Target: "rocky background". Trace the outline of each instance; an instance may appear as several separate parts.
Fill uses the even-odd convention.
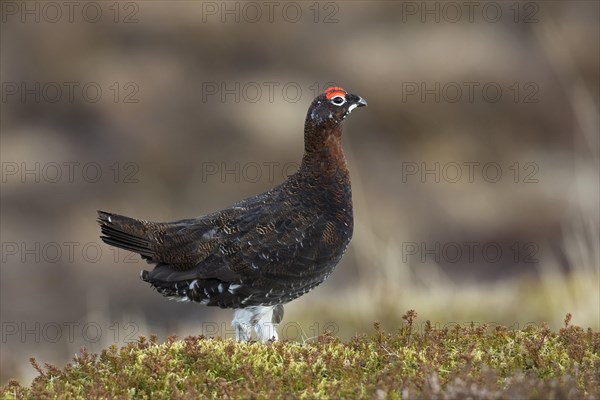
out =
[[[0,384],[13,377],[24,381],[35,375],[28,357],[64,365],[83,345],[94,352],[109,344],[134,340],[140,335],[231,335],[231,311],[167,301],[138,279],[139,271],[148,266],[136,256],[109,248],[100,241],[94,212],[99,209],[150,220],[165,221],[206,214],[273,187],[295,170],[302,155],[302,127],[311,98],[334,83],[364,97],[370,104],[347,119],[344,142],[353,182],[356,235],[334,274],[319,289],[288,305],[280,336],[301,342],[329,330],[344,338],[372,330],[373,320],[394,331],[410,307],[435,324],[504,324],[516,328],[545,321],[557,328],[568,311],[576,324],[599,329],[599,30],[599,5],[595,2],[296,2],[2,2],[1,6],[1,261],[0,306],[2,330]]]

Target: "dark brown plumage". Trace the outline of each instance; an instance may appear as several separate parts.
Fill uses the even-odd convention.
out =
[[[233,323],[239,340],[249,340],[253,327],[259,339],[264,341],[277,336],[274,324],[278,324],[283,316],[283,305],[313,289],[327,278],[341,258],[352,237],[353,221],[350,179],[341,144],[343,121],[354,108],[367,105],[364,100],[339,88],[330,88],[312,102],[307,114],[304,133],[305,151],[299,170],[280,185],[264,193],[238,202],[230,208],[201,217],[165,223],[149,222],[100,211],[98,215],[103,241],[110,245],[138,253],[156,267],[151,271],[142,271],[141,278],[152,285],[163,295],[181,300],[198,302],[211,306],[237,309]]]

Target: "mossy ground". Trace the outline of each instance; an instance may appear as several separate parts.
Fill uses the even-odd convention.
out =
[[[566,318],[564,328],[552,333],[546,326],[530,326],[523,330],[512,330],[502,327],[474,326],[437,329],[426,322],[422,331],[416,329],[416,313],[409,311],[404,317],[404,325],[395,333],[386,333],[375,323],[375,334],[356,336],[345,343],[326,333],[313,342],[238,343],[230,339],[188,337],[180,341],[173,337],[161,344],[144,338],[121,348],[112,346],[98,355],[81,350],[72,363],[61,369],[46,364],[43,368],[32,358],[32,364],[40,374],[28,388],[11,381],[1,392],[3,399],[46,398],[76,399],[105,398],[165,399],[178,398],[399,398],[405,399],[430,398],[462,399],[467,397],[489,399],[518,398],[545,399],[598,399],[600,395],[600,333],[570,325],[570,314]]]

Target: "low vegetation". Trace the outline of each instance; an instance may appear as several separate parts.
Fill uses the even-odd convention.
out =
[[[295,398],[456,399],[472,398],[483,399],[525,398],[530,399],[598,399],[600,395],[600,333],[570,325],[571,315],[567,315],[563,328],[554,333],[545,326],[529,326],[522,330],[510,330],[501,326],[472,325],[438,329],[426,321],[419,330],[415,311],[405,313],[403,326],[393,333],[386,333],[376,322],[374,335],[359,335],[346,342],[327,333],[310,342],[239,343],[230,339],[190,337],[181,340],[171,337],[164,343],[142,337],[136,342],[120,348],[112,346],[98,354],[90,354],[84,349],[63,369],[47,364],[41,366],[34,358],[30,361],[39,374],[28,388],[12,380],[1,391],[3,399],[94,398],[174,399],[181,398]]]

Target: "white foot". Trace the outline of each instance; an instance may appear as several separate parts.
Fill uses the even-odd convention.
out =
[[[258,340],[262,342],[266,342],[270,340],[278,340],[278,335],[276,329],[277,325],[281,320],[283,316],[283,305],[275,306],[253,306],[235,310],[234,317],[232,324],[236,332],[236,339],[240,341],[250,341],[252,329],[253,327]]]

